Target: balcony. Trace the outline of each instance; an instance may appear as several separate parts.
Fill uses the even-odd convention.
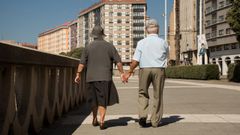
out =
[[[133,12],[144,12],[144,8],[135,8],[137,9],[133,9]]]
[[[232,4],[226,4],[226,5],[218,7],[216,6],[207,8],[206,11],[205,16],[206,14],[206,16],[211,14],[217,11],[227,8],[232,6]]]
[[[226,23],[226,20],[218,19],[212,19],[214,20],[209,20],[208,24],[207,22],[206,24],[206,28],[211,27],[215,25],[221,24],[222,23]]]

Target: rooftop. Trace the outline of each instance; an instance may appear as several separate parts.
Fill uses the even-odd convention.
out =
[[[79,16],[81,16],[95,9],[100,7],[105,4],[146,4],[146,0],[102,0],[85,9],[80,12]]]
[[[62,29],[68,28],[70,24],[71,25],[73,22],[77,21],[75,20],[67,22],[66,22],[63,24],[54,28],[48,30],[39,34],[39,38],[40,36],[44,36],[45,35],[59,30]]]

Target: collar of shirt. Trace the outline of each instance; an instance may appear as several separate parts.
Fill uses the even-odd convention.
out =
[[[146,36],[150,37],[148,36],[154,36],[158,37],[158,34],[149,34]]]

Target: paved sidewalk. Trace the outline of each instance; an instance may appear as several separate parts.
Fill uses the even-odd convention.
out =
[[[94,127],[91,125],[92,117],[88,106],[84,105],[77,109],[71,112],[63,118],[58,121],[53,125],[42,130],[42,135],[68,135],[72,134],[77,135],[160,135],[158,134],[167,135],[240,135],[240,86],[236,85],[216,83],[209,81],[183,80],[179,80],[167,79],[164,91],[164,116],[162,121],[166,124],[158,128],[140,128],[137,122],[138,121],[137,98],[138,81],[136,77],[130,79],[128,84],[122,84],[119,78],[114,78],[120,97],[120,104],[109,107],[107,111],[106,122],[109,128],[101,132],[98,127]],[[152,95],[151,88],[150,89],[150,95]],[[151,107],[151,100],[150,105]]]

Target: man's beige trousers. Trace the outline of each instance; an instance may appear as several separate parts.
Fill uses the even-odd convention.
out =
[[[151,123],[153,126],[157,126],[159,124],[163,114],[163,92],[165,80],[165,70],[160,68],[141,68],[139,72],[139,99],[138,97],[139,118],[147,118],[148,114],[149,98],[149,92],[148,90],[151,83],[152,83],[153,87],[153,108],[150,110],[152,111],[151,116]]]

